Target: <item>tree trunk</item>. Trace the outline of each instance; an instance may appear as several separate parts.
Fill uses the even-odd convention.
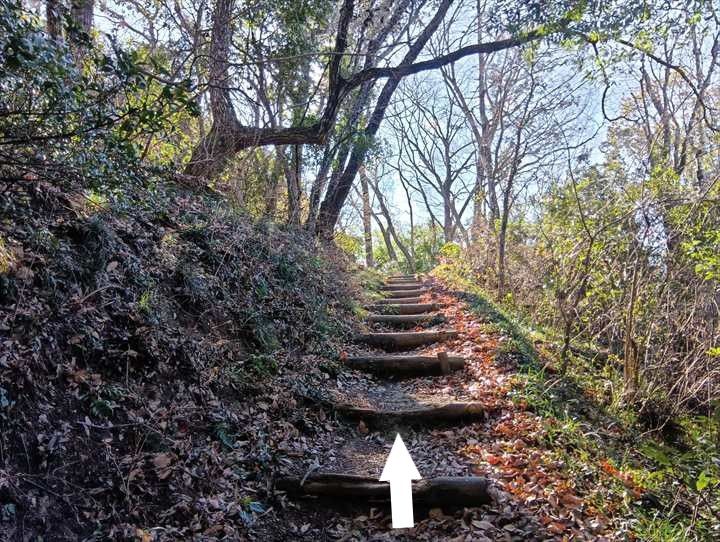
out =
[[[371,268],[375,267],[373,254],[372,233],[371,225],[372,215],[372,211],[370,203],[368,181],[366,173],[363,167],[360,174],[363,210],[362,209],[363,221],[365,256],[365,260],[367,268]]]
[[[301,198],[302,194],[301,183],[301,171],[302,149],[301,145],[293,145],[292,152],[292,163],[287,173],[288,205],[288,214],[287,221],[288,225],[299,228],[301,220]]]
[[[498,234],[497,270],[498,276],[498,295],[500,299],[504,296],[506,287],[506,246],[509,208],[508,210],[507,205],[503,212]]]
[[[208,65],[208,85],[210,90],[213,125],[207,135],[198,143],[184,173],[194,176],[214,177],[223,171],[229,159],[242,149],[270,145],[323,144],[334,124],[339,106],[351,89],[340,75],[340,64],[347,46],[347,35],[354,8],[354,0],[344,0],[340,13],[333,55],[328,70],[328,97],[320,120],[308,126],[264,127],[247,126],[239,123],[232,104],[229,86],[229,58],[232,33],[232,13],[236,0],[216,0]],[[354,88],[362,84],[364,81],[357,81]]]
[[[317,225],[318,211],[323,191],[328,183],[328,175],[330,175],[330,185],[334,184],[343,170],[351,149],[351,141],[350,134],[344,134],[346,140],[340,144],[335,153],[331,152],[330,147],[326,147],[326,153],[323,157],[323,162],[311,190],[309,211],[307,227],[309,231],[314,231]],[[354,129],[359,122],[363,111],[370,100],[371,92],[374,82],[362,86],[354,103],[348,119],[348,127]],[[337,164],[331,173],[331,167],[334,160]],[[336,159],[333,160],[333,153]]]
[[[408,271],[414,274],[416,267],[415,232],[414,217],[412,201],[409,190],[401,178],[401,182],[405,192],[407,201],[409,214],[410,238],[410,245],[409,249],[411,257],[411,261],[409,262]]]
[[[389,233],[386,227],[382,223],[377,215],[373,214],[377,224],[380,229],[386,248],[388,252],[388,256],[391,261],[397,261],[397,254],[395,250],[394,246],[392,242],[392,238]]]
[[[308,216],[305,228],[310,232],[314,232],[316,227],[317,212],[323,192],[325,189],[335,153],[333,146],[326,143],[319,169],[311,188],[309,199]]]
[[[230,124],[215,124],[206,137],[202,139],[194,151],[184,173],[194,176],[213,176],[221,172],[228,160],[240,150],[268,145],[325,144],[335,124],[339,108],[350,93],[365,83],[382,78],[388,78],[364,135],[372,141],[390,99],[403,77],[443,67],[472,55],[490,53],[520,46],[548,36],[547,28],[539,28],[525,32],[518,36],[497,41],[466,46],[437,57],[419,62],[414,62],[447,13],[453,0],[441,0],[433,17],[415,42],[410,45],[404,59],[399,65],[390,67],[373,67],[361,70],[346,78],[341,77],[340,70],[348,44],[348,29],[353,16],[354,0],[344,0],[340,13],[333,54],[329,64],[327,82],[328,93],[320,119],[309,125],[296,125],[288,127],[259,127],[240,124],[237,120]],[[367,153],[366,140],[355,147],[345,172],[328,192],[320,208],[317,233],[327,238],[331,236],[341,209],[350,191],[358,167]],[[217,56],[210,53],[209,72],[217,71],[216,66],[227,66],[229,46],[220,49],[224,54]],[[231,35],[231,19],[227,18],[224,25],[213,24],[212,36]],[[227,10],[217,8],[225,4],[234,5],[233,0],[217,0],[216,12],[221,15]],[[550,33],[561,32],[567,20],[557,21]],[[210,85],[210,88],[223,89],[224,85]],[[222,44],[225,40],[219,39],[217,43]]]
[[[282,163],[284,159],[282,152],[282,148],[278,146],[275,149],[275,159],[271,176],[270,182],[267,184],[265,192],[265,204],[264,215],[266,218],[273,219],[277,209],[278,191],[280,183],[280,179],[283,174],[283,167]]]
[[[63,19],[66,9],[61,0],[46,0],[45,6],[46,14],[46,30],[49,36],[57,40],[62,40],[63,36]]]
[[[623,395],[626,401],[632,401],[637,393],[639,382],[639,365],[637,344],[634,339],[634,310],[636,301],[639,276],[638,269],[638,262],[636,262],[633,272],[632,282],[625,323],[624,360],[623,374],[624,378],[624,391]]]
[[[229,73],[229,61],[230,47],[233,30],[232,23],[232,15],[235,5],[235,0],[216,0],[210,42],[208,80],[210,104],[213,120],[211,128],[194,150],[185,172],[190,175],[211,178],[220,174],[236,151],[237,128],[238,122],[231,99]]]
[[[94,0],[72,0],[71,7],[71,17],[73,21],[77,26],[79,30],[85,33],[89,33],[93,30],[94,16]]]
[[[374,192],[375,192],[381,211],[387,222],[387,227],[386,229],[388,237],[394,242],[403,254],[407,265],[414,273],[415,265],[414,256],[400,237],[394,227],[391,214],[385,202],[384,196],[378,185],[377,180],[371,184]]]
[[[338,135],[337,139],[342,142],[335,152],[330,145],[326,146],[318,175],[311,189],[308,218],[306,226],[308,231],[315,232],[318,210],[323,192],[325,190],[334,155],[338,156],[336,160],[338,172],[333,172],[334,179],[344,167],[351,148],[350,131],[355,129],[370,100],[375,81],[367,81],[361,85],[350,111],[344,132]],[[377,54],[387,37],[398,25],[410,4],[410,0],[401,0],[395,7],[392,14],[386,21],[384,27],[380,29],[367,46],[363,68],[367,69],[375,66],[377,62]]]
[[[364,131],[364,137],[353,148],[347,167],[334,185],[329,187],[327,194],[320,208],[316,231],[321,237],[331,238],[341,210],[350,191],[359,168],[366,156],[369,147],[368,143],[373,140],[379,128],[391,99],[401,80],[398,75],[391,75],[384,85],[372,114]],[[417,39],[410,47],[400,65],[409,65],[413,63],[442,21],[451,4],[451,0],[442,0],[434,16]]]
[[[443,190],[443,234],[445,243],[451,243],[454,239],[454,219],[451,207],[452,204],[450,196],[447,191]]]

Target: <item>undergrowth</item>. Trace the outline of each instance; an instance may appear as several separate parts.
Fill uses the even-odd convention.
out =
[[[587,356],[572,356],[566,375],[555,369],[560,366],[557,344],[548,341],[546,331],[534,329],[492,301],[490,296],[473,282],[466,270],[447,262],[431,272],[468,303],[469,308],[485,320],[486,331],[499,331],[510,339],[500,348],[499,356],[509,351],[516,353],[519,361],[517,381],[513,393],[515,398],[544,419],[546,445],[573,475],[594,481],[603,489],[592,505],[618,522],[632,536],[648,541],[717,540],[720,536],[720,425],[718,418],[690,414],[658,429],[648,430],[632,406],[623,403],[621,366],[612,357],[603,361]]]
[[[0,539],[148,539],[178,540],[210,535],[220,527],[226,539],[238,539],[262,509],[258,503],[281,456],[273,447],[288,434],[285,420],[297,412],[286,382],[323,374],[322,361],[311,354],[335,354],[337,340],[348,334],[354,308],[342,259],[308,235],[257,222],[231,209],[218,195],[194,192],[165,182],[94,192],[91,198],[41,182],[14,186],[0,195],[0,331]]]

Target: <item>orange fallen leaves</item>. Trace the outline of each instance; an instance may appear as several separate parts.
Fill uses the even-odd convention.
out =
[[[461,452],[472,461],[472,474],[491,477],[506,492],[535,512],[547,530],[548,538],[571,540],[588,531],[596,536],[609,529],[609,520],[597,509],[589,504],[594,490],[572,478],[554,452],[543,445],[545,433],[556,421],[551,418],[543,418],[527,411],[527,402],[523,400],[513,402],[508,395],[513,388],[522,387],[522,381],[513,378],[512,374],[496,365],[494,356],[500,344],[496,335],[477,325],[477,320],[460,307],[453,315],[454,327],[462,333],[462,347],[465,352],[472,352],[471,373],[475,378],[468,390],[474,397],[500,405],[503,412],[489,429],[486,442],[467,445]],[[602,465],[603,471],[619,479],[633,492],[640,490],[631,475],[624,474],[607,462]],[[457,301],[447,297],[443,302],[457,306]]]
[[[634,479],[631,473],[624,473],[618,469],[606,459],[600,461],[600,467],[603,472],[621,481],[626,488],[630,491],[634,498],[640,498],[645,491]]]
[[[551,521],[545,526],[549,531],[554,534],[561,534],[565,533],[567,529],[566,525],[557,521]]]
[[[502,458],[498,456],[491,454],[486,454],[484,457],[485,461],[486,461],[493,466],[498,465],[503,462]]]

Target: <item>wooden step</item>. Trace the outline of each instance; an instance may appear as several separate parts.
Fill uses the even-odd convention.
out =
[[[415,304],[394,304],[388,303],[383,305],[380,304],[372,305],[368,309],[377,313],[390,315],[391,314],[405,315],[424,314],[440,310],[444,307],[444,305],[435,303]]]
[[[457,338],[458,332],[454,330],[448,330],[446,331],[431,331],[409,332],[373,333],[362,334],[357,337],[356,341],[388,349],[412,348],[426,344]]]
[[[410,275],[392,275],[388,277],[388,280],[406,280],[417,279],[417,275],[412,274]]]
[[[442,422],[459,421],[471,419],[484,419],[486,409],[484,404],[479,402],[452,402],[438,405],[421,404],[413,405],[403,409],[394,410],[359,406],[348,404],[333,404],[332,408],[340,413],[353,418],[363,420],[369,423],[387,423]]]
[[[296,495],[333,498],[339,501],[356,499],[366,502],[388,502],[390,498],[390,485],[386,482],[380,482],[375,478],[344,474],[328,473],[316,473],[303,477],[283,477],[276,480],[275,488]],[[412,494],[414,502],[426,508],[458,507],[473,507],[489,504],[493,501],[489,488],[489,481],[483,477],[438,477],[419,480],[412,483]]]
[[[394,284],[400,284],[400,285],[404,284],[422,282],[422,280],[418,278],[409,278],[405,279],[386,279],[385,284],[393,285]]]
[[[380,355],[368,355],[366,356],[354,356],[347,358],[345,362],[348,367],[354,369],[382,375],[406,376],[423,375],[440,375],[445,373],[443,365],[438,356],[423,356],[401,355],[386,356]],[[448,365],[447,369],[450,371],[463,369],[465,364],[464,358],[457,356],[447,356]]]
[[[430,323],[437,324],[444,323],[446,320],[444,316],[440,314],[425,314],[403,315],[371,314],[367,318],[368,323],[374,323],[409,327],[417,325]]]
[[[426,294],[431,291],[428,289],[412,289],[414,290],[390,291],[384,292],[385,298],[397,298],[418,297]]]
[[[385,291],[390,291],[395,292],[409,290],[416,290],[424,288],[424,284],[420,283],[410,283],[406,284],[387,284],[380,287],[380,290]]]
[[[411,304],[416,304],[420,303],[422,299],[419,297],[409,297],[405,298],[399,298],[383,299],[373,302],[377,305],[398,305],[402,304],[406,305]]]

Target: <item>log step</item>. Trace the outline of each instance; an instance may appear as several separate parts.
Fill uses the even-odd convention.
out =
[[[431,291],[428,289],[412,289],[414,290],[390,291],[384,292],[386,298],[397,298],[418,297],[426,294]]]
[[[369,407],[365,407],[348,404],[333,404],[332,408],[342,414],[353,418],[360,419],[370,422],[390,423],[437,422],[451,422],[473,419],[484,419],[486,409],[484,404],[479,402],[452,402],[438,405],[426,404],[407,405],[409,406],[401,410],[393,410]]]
[[[388,280],[417,280],[417,275],[392,275],[388,277]]]
[[[458,332],[454,330],[449,330],[445,331],[431,331],[409,332],[374,333],[360,334],[356,340],[370,345],[390,349],[411,348],[430,343],[438,342],[458,337]]]
[[[348,367],[354,369],[382,375],[408,376],[421,375],[439,375],[444,374],[443,366],[439,358],[434,356],[414,356],[408,355],[380,356],[355,356],[347,358],[345,362]],[[465,359],[457,356],[447,356],[449,371],[464,369]]]
[[[415,304],[391,304],[389,303],[384,305],[378,304],[370,306],[369,309],[377,313],[389,315],[395,314],[400,315],[407,315],[424,314],[440,310],[444,307],[444,305],[435,303]]]
[[[397,291],[414,290],[423,289],[424,285],[421,283],[410,283],[406,284],[387,284],[380,287],[380,290],[385,291],[393,291],[393,292]]]
[[[421,297],[407,297],[405,298],[401,298],[383,299],[375,301],[375,305],[384,305],[417,304],[421,302]]]
[[[300,477],[283,477],[276,481],[276,489],[296,495],[335,498],[340,501],[358,499],[367,502],[388,502],[390,498],[390,487],[388,482],[380,482],[374,478],[346,474],[316,473],[308,476],[304,479]],[[460,506],[468,508],[492,503],[488,480],[481,477],[437,477],[415,481],[412,485],[412,496],[415,503],[428,508]]]
[[[382,314],[370,314],[367,318],[368,323],[375,323],[410,327],[415,325],[431,323],[440,324],[446,321],[445,316],[438,314],[391,315]]]

